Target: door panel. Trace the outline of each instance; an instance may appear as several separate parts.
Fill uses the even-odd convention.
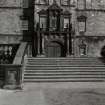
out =
[[[61,45],[57,43],[49,43],[51,44],[47,45],[46,50],[46,56],[49,57],[61,57],[62,50],[61,49]]]

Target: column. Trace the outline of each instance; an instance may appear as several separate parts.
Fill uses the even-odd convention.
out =
[[[42,41],[41,45],[42,43],[41,47],[42,45],[42,50],[41,57],[45,57],[45,49],[44,44],[45,46],[44,40],[45,42],[44,38],[44,34],[42,32]]]
[[[72,43],[71,47],[72,45],[72,52],[71,53],[73,57],[74,55],[74,38],[71,39],[71,45]]]
[[[69,39],[69,34],[67,34],[67,48],[66,57],[70,57],[70,49],[69,51],[70,46]]]
[[[40,35],[39,31],[37,32],[38,38],[38,50],[37,57],[41,56],[40,55]]]

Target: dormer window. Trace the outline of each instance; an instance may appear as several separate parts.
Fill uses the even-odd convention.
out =
[[[70,0],[61,0],[61,5],[68,6],[70,5]]]

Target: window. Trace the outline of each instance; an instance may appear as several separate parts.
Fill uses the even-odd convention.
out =
[[[86,32],[86,23],[87,17],[83,15],[77,17],[78,25],[78,30],[81,34],[81,32]]]
[[[36,4],[40,4],[44,5],[49,3],[49,1],[47,0],[36,0],[35,3]]]
[[[86,9],[84,8],[91,9],[105,9],[105,0],[77,0],[77,8],[80,9]]]
[[[69,27],[69,18],[64,18],[64,29],[70,28]]]
[[[77,0],[77,8],[80,9],[84,9],[85,7],[85,0]]]
[[[46,17],[45,16],[41,16],[40,19],[40,29],[46,29]]]
[[[92,3],[92,9],[105,9],[105,0],[93,0]]]
[[[85,27],[85,22],[79,22],[78,27],[79,32],[85,32],[86,30],[85,29],[86,25]]]
[[[22,3],[22,7],[24,8],[28,8],[29,6],[29,1],[27,0],[23,0]]]
[[[70,5],[70,0],[61,0],[61,5]]]
[[[50,30],[56,30],[57,28],[57,17],[56,16],[52,16],[50,19]]]
[[[91,9],[92,7],[92,0],[86,0],[86,7],[87,9]]]

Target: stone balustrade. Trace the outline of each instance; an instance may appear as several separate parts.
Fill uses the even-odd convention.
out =
[[[0,44],[0,64],[12,64],[14,58],[18,49],[19,45],[20,44]]]

